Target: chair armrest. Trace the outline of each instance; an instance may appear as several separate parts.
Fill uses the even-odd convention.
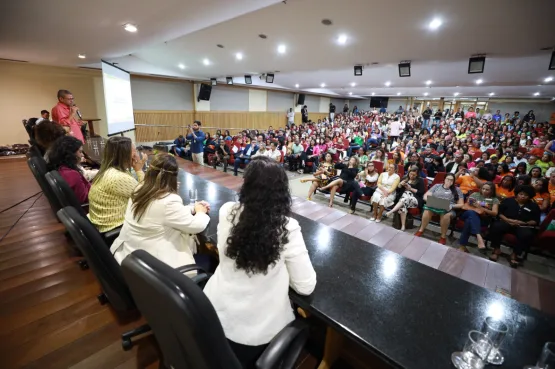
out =
[[[183,274],[188,272],[196,270],[202,273],[207,273],[202,267],[195,264],[189,264],[187,265],[186,265],[176,268],[177,271]]]
[[[301,351],[305,344],[309,334],[308,325],[299,318],[286,326],[272,339],[268,346],[256,362],[256,369],[272,369],[276,368],[285,369],[292,369]]]
[[[115,228],[102,234],[104,238],[107,245],[108,246],[110,247],[118,236],[119,236],[120,232],[121,232],[122,226]]]
[[[210,278],[211,278],[212,274],[208,274],[202,273],[204,274],[198,274],[198,275],[191,278],[192,281],[196,284],[202,289],[204,289],[204,287]]]

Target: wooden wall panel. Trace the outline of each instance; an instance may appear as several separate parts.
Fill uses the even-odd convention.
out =
[[[329,117],[329,113],[315,113],[309,112],[308,115],[308,119],[314,121],[312,122],[317,122],[319,118],[320,119],[323,119],[327,117]],[[302,123],[302,117],[301,113],[295,113],[295,124],[298,125]]]

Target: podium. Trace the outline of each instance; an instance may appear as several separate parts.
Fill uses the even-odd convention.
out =
[[[82,118],[82,121],[86,121],[88,123],[89,135],[90,137],[94,137],[95,135],[93,122],[99,121],[102,119],[96,118],[92,118],[88,119],[86,118]]]

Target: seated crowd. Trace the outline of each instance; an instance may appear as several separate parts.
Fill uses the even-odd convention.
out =
[[[212,165],[233,164],[235,173],[261,151],[287,166],[289,170],[313,174],[311,178],[303,178],[301,182],[311,182],[308,199],[318,190],[330,193],[329,207],[333,206],[335,194],[344,194],[344,202],[350,202],[351,213],[355,213],[357,202],[364,199],[371,207],[370,220],[380,222],[383,217],[400,216],[400,229],[405,230],[407,214],[422,215],[422,224],[416,235],[420,236],[430,222],[436,220],[441,229],[439,243],[445,243],[448,228],[457,221],[462,222],[460,245],[465,252],[470,235],[476,236],[480,250],[485,247],[482,234],[489,226],[494,236],[497,222],[502,222],[504,206],[528,195],[531,201],[518,202],[525,211],[538,217],[521,224],[514,221],[503,233],[513,233],[519,241],[511,258],[511,265],[516,267],[518,259],[530,243],[530,238],[523,236],[519,228],[535,229],[551,210],[555,201],[555,145],[553,128],[547,123],[537,122],[532,110],[522,117],[518,112],[502,116],[500,111],[480,113],[479,109],[431,112],[429,107],[421,114],[401,107],[389,115],[384,109],[364,112],[359,110],[335,115],[333,122],[327,118],[275,130],[271,126],[267,131],[244,130],[231,137],[229,131],[218,131],[214,137],[215,145],[230,148],[216,155],[206,154],[213,157]],[[445,207],[437,208],[427,205],[429,197],[444,200]],[[499,253],[496,243],[491,259],[496,261]]]

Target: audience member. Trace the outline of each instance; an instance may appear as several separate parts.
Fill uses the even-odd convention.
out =
[[[93,181],[89,193],[89,217],[92,224],[102,233],[109,231],[122,225],[123,223],[128,202],[137,186],[144,178],[143,166],[148,158],[136,150],[130,138],[115,136],[108,139],[105,146],[100,170]],[[133,177],[130,171],[132,167],[137,175],[138,180]]]
[[[230,156],[230,148],[225,144],[225,140],[221,139],[216,147],[214,155],[212,158],[212,165],[215,170],[216,166],[220,164],[220,163],[223,164],[223,171],[227,173],[228,160],[229,162]]]
[[[35,123],[35,125],[39,125],[41,122],[45,121],[49,121],[50,117],[50,115],[49,111],[45,110],[41,110],[41,115],[37,120]]]
[[[313,173],[313,178],[308,178],[301,179],[301,183],[312,182],[307,198],[309,201],[312,200],[312,195],[317,189],[328,185],[331,179],[336,176],[336,171],[332,156],[329,152],[324,157],[324,162],[321,163],[315,173]]]
[[[348,159],[348,164],[340,163],[335,164],[335,169],[341,170],[339,177],[335,179],[325,186],[320,189],[324,191],[330,190],[330,195],[329,208],[333,207],[334,198],[336,192],[343,194],[347,194],[351,192],[359,192],[360,188],[356,179],[358,172],[358,167],[359,165],[357,157],[354,156]],[[356,204],[356,199],[360,198],[360,193],[356,197],[353,195],[353,201],[351,201],[351,214],[355,212]],[[348,202],[348,197],[346,196],[343,202]]]
[[[49,163],[51,168],[58,171],[62,177],[73,191],[81,204],[88,203],[88,196],[91,185],[84,176],[82,171],[79,165],[83,158],[83,145],[82,141],[72,136],[62,136],[56,140],[49,151]]]
[[[205,229],[210,220],[208,214],[210,207],[204,200],[184,207],[182,198],[177,193],[178,186],[177,182],[178,166],[175,157],[164,152],[154,157],[145,175],[144,182],[138,186],[129,200],[125,213],[123,226],[119,236],[114,242],[110,249],[116,260],[120,264],[126,256],[136,250],[145,250],[167,264],[175,268],[190,264],[195,264],[194,254],[196,253],[196,235]]]
[[[395,205],[391,210],[385,213],[386,218],[395,213],[399,213],[401,222],[401,231],[405,230],[408,209],[413,208],[420,208],[424,205],[423,196],[426,191],[423,180],[419,175],[419,169],[416,165],[409,168],[409,169],[405,177],[400,182],[396,190]]]
[[[173,143],[175,145],[171,148],[171,152],[177,156],[185,158],[186,156],[187,148],[186,150],[187,142],[183,135],[179,135],[178,138],[175,139]]]
[[[505,199],[499,207],[499,220],[493,223],[490,229],[490,237],[493,250],[489,260],[496,261],[501,253],[500,245],[504,235],[508,233],[515,235],[517,242],[513,247],[513,252],[510,257],[510,267],[517,268],[524,252],[528,249],[535,236],[536,232],[534,227],[540,224],[540,210],[533,199],[535,192],[532,186],[523,185],[516,188],[515,193],[515,197]]]
[[[67,90],[59,90],[57,94],[58,102],[52,109],[52,120],[66,128],[67,132],[74,136],[82,142],[84,142],[84,138],[81,129],[83,123],[78,113],[79,109],[74,103],[74,98],[71,92]]]
[[[203,165],[204,161],[203,154],[204,156],[204,148],[203,143],[205,139],[205,134],[200,129],[201,125],[201,121],[194,121],[193,125],[188,127],[188,132],[187,137],[186,135],[187,140],[191,141],[190,148],[192,155],[193,162]]]
[[[232,348],[244,368],[254,367],[255,361],[275,335],[295,318],[289,299],[289,286],[300,294],[307,295],[313,292],[316,284],[316,275],[311,263],[298,222],[289,216],[291,212],[291,199],[287,175],[281,166],[267,157],[256,157],[245,170],[244,182],[239,193],[239,203],[225,203],[220,210],[218,230],[218,248],[220,263],[204,289],[217,313],[225,334]]]
[[[248,165],[250,161],[252,156],[255,155],[259,148],[254,141],[248,144],[243,148],[234,153],[235,160],[234,161],[234,175],[237,177],[238,169],[241,164]]]
[[[399,175],[396,173],[397,167],[395,164],[391,163],[387,165],[387,171],[380,174],[377,184],[377,188],[371,198],[372,210],[372,215],[369,221],[381,222],[384,209],[388,208],[394,204],[397,186],[399,185],[400,179]]]

